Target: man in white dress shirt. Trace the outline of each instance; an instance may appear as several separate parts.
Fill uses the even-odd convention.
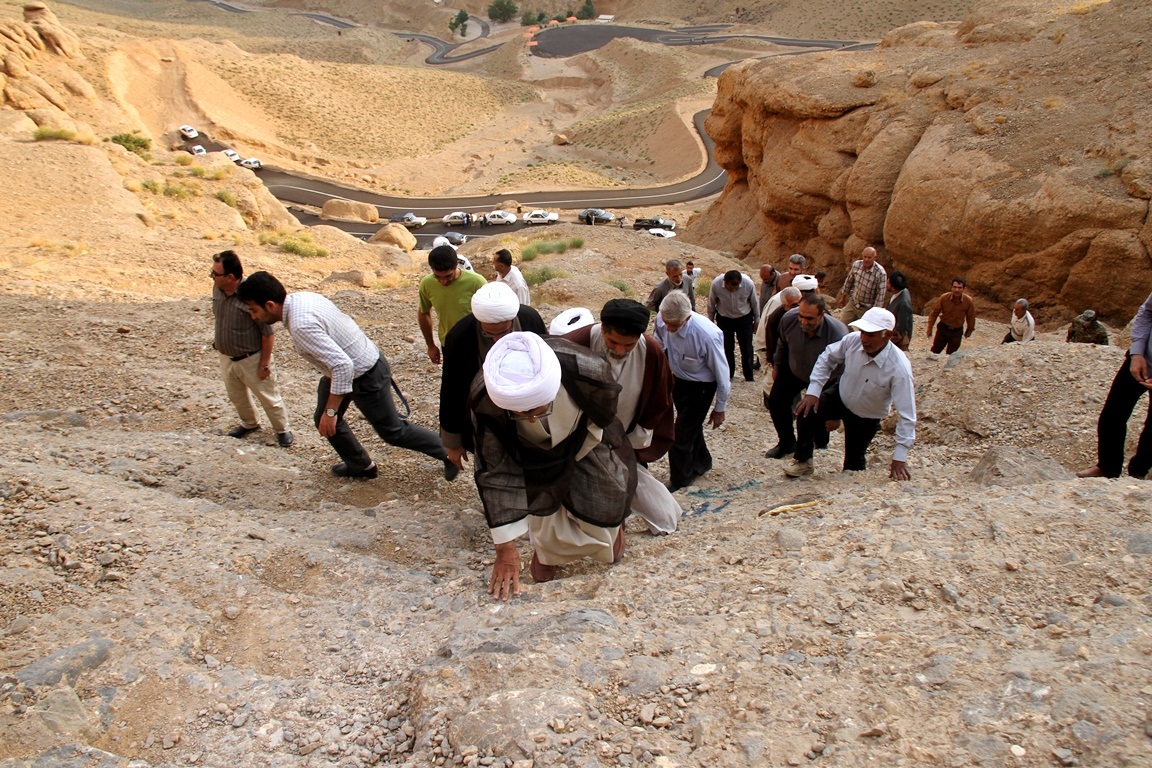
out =
[[[492,256],[492,263],[499,282],[503,282],[513,289],[520,303],[524,305],[531,305],[529,288],[519,268],[512,264],[512,253],[506,249],[500,249]]]
[[[810,377],[807,392],[797,408],[797,415],[802,418],[818,418],[828,421],[843,421],[845,429],[844,471],[860,471],[866,468],[866,452],[883,419],[895,408],[898,418],[895,434],[896,444],[889,471],[892,480],[908,480],[907,457],[915,441],[916,410],[914,381],[911,366],[906,356],[890,341],[895,324],[895,317],[885,309],[874,306],[849,325],[857,331],[828,346],[818,359]],[[835,368],[840,365],[844,366],[838,385],[825,392],[824,387]],[[807,472],[787,472],[791,475],[812,474],[810,461]]]
[[[410,423],[399,416],[392,398],[393,385],[389,364],[376,346],[349,316],[340,311],[329,299],[316,293],[298,292],[288,295],[283,285],[268,272],[256,272],[240,285],[236,294],[246,304],[253,319],[271,325],[282,320],[298,353],[322,374],[318,387],[318,400],[314,420],[321,435],[326,438],[343,460],[331,468],[336,476],[370,479],[377,477],[378,467],[353,433],[343,416],[353,402],[386,443],[426,454],[442,462],[445,479],[452,480],[459,473],[458,467],[450,461],[438,435],[430,430]]]

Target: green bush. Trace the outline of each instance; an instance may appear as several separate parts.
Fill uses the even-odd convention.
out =
[[[585,0],[584,4],[581,7],[575,14],[576,18],[582,20],[587,20],[595,18],[597,14],[592,0]]]
[[[272,233],[261,233],[259,241],[262,245],[269,244],[278,246],[281,251],[298,255],[304,257],[328,257],[328,251],[314,242],[308,232],[293,233],[282,230]]]
[[[178,182],[166,184],[163,189],[163,194],[168,197],[178,200],[184,200],[199,194],[196,189],[187,185]]]
[[[76,139],[76,134],[72,131],[66,129],[54,128],[37,128],[34,134],[34,140],[39,141],[51,140],[72,141]]]
[[[190,169],[191,175],[198,178],[204,178],[206,175],[206,168],[199,166],[195,166]]]
[[[525,280],[530,287],[537,287],[547,281],[553,279],[567,278],[569,274],[546,265],[537,269],[531,270],[524,273]]]
[[[137,154],[145,159],[149,159],[148,151],[151,146],[151,139],[137,134],[121,133],[111,136],[110,141],[123,147],[129,151]]]
[[[527,26],[540,25],[546,22],[547,18],[543,12],[525,9],[521,17],[521,26]]]
[[[193,160],[192,155],[182,154],[178,154],[174,160],[175,164],[182,166],[187,166],[192,164]]]
[[[494,0],[488,7],[487,11],[489,19],[496,22],[507,22],[513,19],[518,12],[518,8],[514,0]]]
[[[215,198],[229,206],[235,208],[237,204],[237,200],[234,194],[228,190],[220,190],[215,193]]]
[[[607,280],[607,284],[611,285],[619,290],[626,296],[632,296],[632,289],[622,280]]]
[[[153,179],[146,179],[141,182],[141,187],[150,191],[154,193],[154,194],[158,194],[160,191],[159,185],[157,181]]]

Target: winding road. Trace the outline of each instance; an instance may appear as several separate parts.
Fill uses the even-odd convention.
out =
[[[370,237],[382,224],[358,224],[322,220],[299,209],[300,205],[320,208],[330,198],[370,203],[378,209],[382,222],[397,213],[412,211],[429,219],[429,225],[413,232],[419,239],[430,238],[449,229],[438,220],[452,211],[487,212],[512,197],[525,209],[554,207],[573,208],[593,207],[612,208],[649,207],[700,199],[720,192],[726,183],[726,172],[716,164],[713,155],[714,143],[702,126],[709,113],[708,109],[694,115],[694,124],[707,152],[708,163],[702,172],[691,179],[662,187],[628,190],[599,189],[439,198],[408,198],[380,195],[270,168],[256,171],[271,193],[290,208],[303,225],[328,224],[360,237]],[[560,58],[596,50],[620,36],[672,46],[716,44],[737,39],[755,39],[802,50],[775,55],[789,55],[821,50],[868,50],[876,44],[837,40],[813,40],[750,34],[726,34],[727,25],[685,27],[671,31],[611,24],[577,24],[544,28],[534,35],[533,56]],[[430,35],[389,30],[408,41],[419,41],[433,47],[433,53],[424,61],[431,65],[449,64],[483,56],[501,47],[503,43],[457,55],[451,55],[462,43],[449,43]],[[299,13],[315,21],[344,29],[358,26],[351,21],[316,12]],[[218,0],[193,0],[209,3],[228,12],[243,13],[253,10]],[[470,228],[470,237],[507,232],[510,227]],[[486,21],[474,16],[468,19],[482,31],[477,39],[486,38],[491,30]],[[733,62],[709,69],[704,76],[716,77]],[[511,230],[525,226],[518,223]]]

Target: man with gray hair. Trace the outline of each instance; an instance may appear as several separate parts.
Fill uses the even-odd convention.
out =
[[[841,322],[848,324],[860,318],[871,307],[882,307],[887,285],[887,277],[885,269],[876,261],[877,253],[875,248],[868,246],[861,251],[861,259],[854,261],[838,297],[837,306],[843,308],[840,317]]]
[[[665,263],[666,276],[651,292],[644,305],[651,311],[657,311],[665,297],[674,291],[682,291],[688,298],[691,309],[695,312],[695,275],[685,271],[682,262],[673,258]]]
[[[1035,321],[1029,310],[1029,302],[1024,298],[1020,298],[1015,303],[1013,312],[1010,318],[1010,327],[1001,344],[1035,340]]]
[[[806,266],[806,257],[800,254],[792,254],[789,258],[787,266],[787,271],[778,275],[776,283],[776,293],[780,292],[785,288],[792,285],[795,277],[803,273]]]
[[[723,334],[717,326],[705,317],[692,311],[688,299],[682,292],[672,292],[662,301],[656,322],[655,337],[664,346],[674,379],[672,396],[676,412],[674,443],[668,454],[670,469],[669,490],[674,492],[693,483],[696,478],[712,469],[712,458],[704,438],[703,425],[706,417],[714,429],[723,424],[731,386],[729,369],[723,347]],[[714,397],[715,405],[709,417],[708,413]]]

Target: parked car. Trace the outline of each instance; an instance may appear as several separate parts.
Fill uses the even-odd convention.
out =
[[[193,145],[190,149],[191,154],[195,156],[203,156],[208,153],[202,145]]]
[[[410,229],[419,228],[427,224],[427,218],[418,216],[411,212],[394,215],[389,219],[390,222],[399,223]]]
[[[231,149],[225,149],[220,151],[226,158],[235,163],[241,162],[241,158],[238,153]]]
[[[676,233],[670,230],[661,228],[651,228],[646,231],[651,235],[663,238],[672,238],[676,237]]]
[[[602,224],[609,223],[615,220],[616,216],[612,213],[599,208],[590,208],[582,210],[578,214],[578,219],[585,224]]]
[[[469,214],[461,211],[446,214],[442,219],[442,223],[452,225],[463,225],[467,226],[470,222],[471,218]]]
[[[262,163],[259,159],[252,157],[254,158],[248,158],[240,162],[240,166],[253,170],[258,170],[262,168]]]
[[[517,218],[515,214],[500,210],[495,210],[484,215],[484,219],[488,225],[508,225],[516,222]]]
[[[659,217],[653,217],[651,218],[639,218],[634,221],[633,228],[638,230],[658,228],[666,230],[675,230],[676,226],[676,221]]]
[[[453,231],[447,231],[443,236],[449,243],[455,247],[458,247],[467,242],[467,236],[461,233]]]
[[[556,223],[559,218],[559,213],[538,209],[529,212],[523,216],[522,221],[526,224],[530,225],[541,224],[549,224]]]
[[[199,137],[198,131],[193,127],[189,125],[183,125],[179,127],[179,131],[184,138],[189,139],[195,139]]]

